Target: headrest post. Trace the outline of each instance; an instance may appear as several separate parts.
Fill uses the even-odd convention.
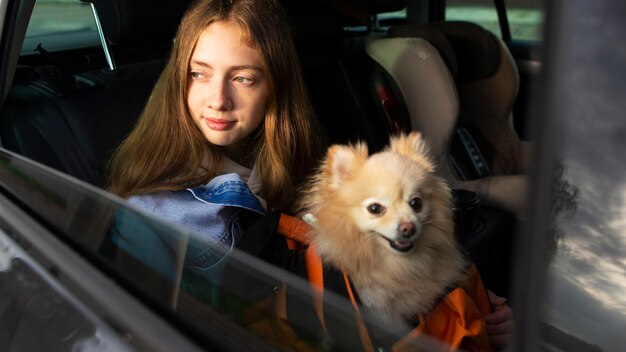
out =
[[[380,31],[381,29],[379,21],[378,16],[377,14],[373,14],[370,16],[370,20],[369,25],[371,31]]]
[[[112,55],[101,24],[99,18],[95,5],[92,3],[90,3],[94,18],[97,28],[100,39],[104,52],[107,63],[109,67],[110,71],[115,71],[116,68],[114,60]]]

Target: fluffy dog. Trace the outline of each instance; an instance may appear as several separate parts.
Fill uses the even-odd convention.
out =
[[[413,321],[419,314],[428,312],[445,293],[447,288],[461,282],[468,263],[455,240],[450,188],[434,172],[435,167],[427,154],[427,146],[420,134],[414,133],[392,137],[389,146],[381,152],[368,157],[367,147],[361,143],[354,146],[335,145],[329,148],[326,158],[305,192],[302,202],[303,213],[310,218],[315,231],[312,242],[324,261],[349,275],[363,304],[378,315],[391,321],[403,324]]]

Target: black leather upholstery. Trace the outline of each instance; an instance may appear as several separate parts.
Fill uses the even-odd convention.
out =
[[[165,63],[165,55],[161,54],[160,59],[121,65],[113,72],[100,68],[86,72],[64,73],[61,69],[49,68],[44,72],[40,68],[20,67],[13,85],[3,105],[1,135],[4,147],[100,187],[105,185],[106,165],[111,154],[135,123]],[[172,0],[145,1],[103,0],[94,0],[102,24],[110,41],[120,45],[131,45],[142,40],[142,45],[162,43],[169,45],[188,1]]]
[[[6,148],[98,186],[104,186],[106,163],[112,152],[130,129],[139,115],[156,80],[163,66],[162,60],[120,68],[120,72],[112,73],[100,70],[76,75],[34,80],[24,84],[13,85],[7,97],[3,108],[2,137]]]

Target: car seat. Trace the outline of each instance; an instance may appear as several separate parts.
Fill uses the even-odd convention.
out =
[[[475,130],[486,139],[481,148],[488,161],[491,172],[495,175],[520,174],[525,170],[524,163],[527,144],[521,141],[513,125],[512,108],[519,89],[519,75],[515,62],[505,44],[491,32],[474,23],[462,21],[430,22],[426,25],[442,33],[448,41],[453,52],[446,55],[455,56],[455,81],[461,108],[461,122]],[[390,27],[388,31],[388,37],[410,37],[419,36],[424,30],[425,25],[403,25]],[[447,61],[449,67],[453,59]]]
[[[466,130],[458,130],[460,117],[465,107],[458,92],[454,74],[459,64],[456,60],[456,54],[443,33],[437,31],[434,27],[411,25],[411,35],[405,34],[397,37],[371,38],[366,45],[367,52],[384,70],[391,78],[390,83],[396,86],[407,110],[410,128],[421,131],[432,146],[432,153],[439,164],[439,173],[450,183],[453,188],[470,190],[478,194],[484,203],[510,211],[523,219],[527,181],[525,175],[496,175],[490,167],[495,164],[487,162],[483,155],[484,150]],[[454,153],[452,149],[455,134],[459,135],[463,150],[467,151],[470,162],[478,172],[478,178],[465,176],[459,155]],[[508,135],[502,138],[501,133],[497,128],[488,128],[484,131],[495,134],[493,140],[499,141],[508,139]],[[477,124],[485,121],[472,121],[471,116],[466,118]],[[491,115],[481,116],[485,120],[489,120]],[[488,101],[483,100],[481,105],[489,105]],[[488,122],[492,125],[501,126],[500,122],[496,123]],[[509,144],[502,148],[510,148]],[[464,99],[470,99],[470,94]]]
[[[325,0],[335,4],[334,8],[339,13],[344,40],[343,49],[345,62],[360,62],[359,66],[352,63],[351,68],[359,69],[361,73],[351,76],[366,77],[372,99],[379,113],[377,118],[384,121],[388,127],[380,133],[396,133],[413,129],[421,131],[431,143],[431,154],[438,162],[438,172],[448,180],[453,189],[469,188],[489,199],[476,208],[456,212],[464,215],[473,214],[473,229],[470,225],[467,232],[457,227],[457,238],[479,268],[487,287],[506,297],[508,291],[512,244],[514,240],[516,220],[512,211],[522,207],[523,202],[503,204],[497,200],[509,201],[507,192],[493,194],[493,189],[500,191],[526,183],[523,176],[493,177],[488,165],[479,165],[480,160],[473,160],[467,150],[472,149],[474,155],[482,151],[474,144],[474,149],[461,145],[461,154],[455,148],[459,141],[474,143],[459,136],[473,136],[459,131],[464,131],[459,125],[462,109],[455,79],[459,69],[454,48],[446,36],[436,28],[424,26],[421,34],[408,38],[389,38],[384,27],[377,27],[376,13],[398,11],[406,6],[406,1],[353,1],[345,3],[339,1]],[[461,209],[464,197],[456,197],[457,194],[468,194],[455,191],[455,209]],[[399,23],[395,18],[382,24]]]

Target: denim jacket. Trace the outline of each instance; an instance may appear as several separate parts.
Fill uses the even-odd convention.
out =
[[[219,283],[224,266],[225,258],[242,236],[243,230],[238,220],[241,213],[247,211],[264,214],[265,210],[259,200],[250,190],[247,184],[235,173],[228,173],[216,177],[205,185],[178,191],[166,191],[131,196],[128,201],[133,206],[175,225],[182,231],[175,232],[168,229],[164,231],[153,223],[128,212],[119,212],[116,217],[116,232],[111,236],[115,244],[172,282],[179,279],[183,269],[188,270],[216,285]]]

